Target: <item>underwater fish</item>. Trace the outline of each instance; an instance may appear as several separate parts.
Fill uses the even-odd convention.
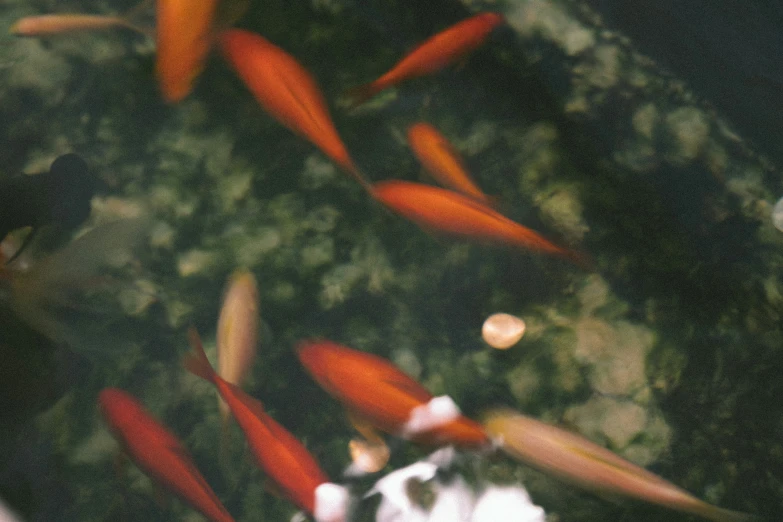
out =
[[[40,37],[71,34],[77,32],[88,32],[126,28],[146,35],[149,31],[137,25],[128,16],[96,15],[69,13],[67,14],[54,14],[24,17],[13,24],[9,30],[10,34],[21,37]]]
[[[239,386],[249,373],[256,356],[260,323],[259,314],[258,292],[254,276],[247,270],[238,270],[232,275],[224,295],[217,328],[218,375],[227,382]],[[221,415],[225,424],[231,413],[226,403],[218,396]]]
[[[124,391],[114,388],[104,388],[99,395],[100,409],[112,432],[138,467],[154,480],[187,502],[211,521],[216,522],[229,522],[234,520],[223,505],[199,471],[187,451],[176,437],[148,413],[136,399]]]
[[[560,256],[580,266],[587,265],[586,257],[582,254],[556,245],[535,232],[505,217],[491,208],[468,197],[449,190],[412,182],[391,180],[374,184],[370,192],[377,200],[395,212],[418,224],[422,228],[475,240],[507,244],[538,252]]]
[[[85,292],[107,284],[104,273],[107,268],[120,266],[132,259],[133,252],[141,243],[149,229],[149,221],[145,216],[100,224],[58,250],[39,259],[24,263],[14,262],[0,267],[0,305],[6,301],[16,316],[53,341],[66,344],[71,348],[91,358],[111,357],[111,350],[105,350],[107,342],[112,340],[115,347],[118,343],[116,339],[106,339],[102,342],[93,342],[89,337],[104,328],[103,316],[96,317],[103,309],[89,311]]]
[[[409,144],[414,153],[425,169],[443,186],[455,190],[484,204],[491,205],[492,201],[490,197],[483,193],[470,177],[459,154],[447,139],[431,125],[420,121],[408,128],[407,135]]]
[[[746,522],[757,520],[755,516],[713,506],[693,496],[686,491],[585,438],[512,411],[500,409],[488,412],[485,416],[483,423],[488,433],[499,442],[501,449],[519,461],[560,479],[597,493],[630,497],[703,517],[718,522]]]
[[[364,188],[368,188],[368,183],[352,160],[333,123],[323,95],[309,72],[290,55],[259,35],[239,29],[231,29],[222,33],[219,40],[222,53],[264,109],[293,132],[309,140],[341,168],[355,178]]]
[[[179,102],[191,92],[195,81],[205,67],[207,57],[215,38],[215,21],[219,0],[156,0],[157,30],[157,52],[155,69],[160,89],[165,100],[170,103]]]
[[[346,93],[354,105],[360,104],[385,89],[410,79],[434,73],[459,60],[480,46],[494,29],[504,22],[504,18],[498,13],[484,12],[462,21],[440,32],[422,43],[388,71],[373,82],[351,89]]]
[[[90,202],[98,187],[98,179],[93,175],[85,161],[77,154],[69,153],[57,157],[50,167],[49,172],[32,175],[21,174],[0,182],[0,242],[4,239],[9,232],[22,227],[32,227],[30,238],[42,226],[52,225],[57,228],[57,232],[62,235],[73,231],[85,221],[91,212]],[[28,241],[20,249],[24,248]]]
[[[236,386],[225,381],[215,372],[205,354],[199,336],[192,328],[189,332],[189,340],[193,350],[183,361],[184,367],[193,374],[212,383],[227,403],[235,419],[245,434],[251,451],[256,461],[285,497],[320,522],[340,522],[344,520],[348,499],[347,491],[343,487],[329,482],[328,478],[308,451],[295,437],[266,413],[262,404]]]
[[[388,361],[378,356],[352,349],[330,341],[304,341],[297,346],[297,353],[300,361],[318,384],[341,403],[352,414],[364,419],[382,431],[405,438],[417,443],[434,445],[451,444],[462,447],[480,447],[488,443],[488,437],[479,424],[461,415],[455,404],[447,397],[435,397],[425,388]]]

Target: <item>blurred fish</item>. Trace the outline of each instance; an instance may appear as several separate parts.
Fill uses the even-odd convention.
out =
[[[370,186],[351,158],[334,126],[324,98],[314,79],[292,56],[259,35],[239,29],[232,29],[221,33],[220,46],[225,59],[230,63],[264,109],[293,132],[307,139],[319,148],[341,168],[352,176],[366,189]]]
[[[191,92],[195,81],[202,71],[215,36],[215,22],[219,0],[157,0],[157,54],[155,68],[160,88],[165,100],[170,103],[179,102]]]
[[[433,126],[420,121],[409,128],[407,134],[409,144],[414,153],[425,169],[439,183],[448,188],[455,190],[484,204],[493,205],[492,199],[481,191],[470,177],[458,152]]]
[[[340,486],[330,483],[326,475],[306,448],[289,432],[266,413],[262,404],[236,386],[225,381],[215,372],[205,354],[198,333],[192,328],[189,332],[189,340],[193,350],[183,359],[183,364],[188,371],[212,383],[229,406],[234,417],[244,432],[251,451],[257,463],[278,488],[282,495],[320,522],[340,522],[344,520],[348,499],[346,490]]]
[[[428,390],[383,358],[346,347],[333,342],[323,340],[303,342],[297,347],[297,354],[301,362],[317,383],[341,403],[352,414],[363,418],[382,431],[424,444],[437,445],[452,444],[462,447],[479,447],[488,443],[488,438],[481,426],[460,414],[458,409],[448,397],[433,397]]]
[[[143,0],[137,7],[133,8],[123,16],[96,15],[77,13],[49,14],[45,15],[24,17],[13,24],[9,31],[13,36],[34,37],[40,37],[60,35],[69,35],[76,32],[89,32],[125,28],[149,36],[151,32],[134,21],[139,12],[149,4],[149,0]]]
[[[61,14],[59,15],[46,15],[25,17],[19,20],[8,30],[13,36],[39,37],[70,34],[76,32],[90,32],[120,28],[126,28],[144,34],[148,32],[124,17],[104,15],[74,14]]]
[[[108,268],[120,266],[131,259],[135,248],[139,246],[149,227],[148,219],[141,217],[132,219],[126,219],[99,225],[55,252],[30,263],[29,267],[16,263],[0,267],[0,304],[5,304],[21,319],[53,341],[65,343],[89,356],[100,356],[91,351],[93,343],[86,342],[85,335],[89,335],[102,325],[92,314],[87,321],[79,321],[78,314],[86,310],[85,293],[105,283],[104,274]]]
[[[582,437],[557,428],[510,410],[495,410],[486,414],[483,424],[490,435],[498,440],[501,449],[516,459],[551,475],[596,493],[631,497],[703,517],[718,522],[746,522],[757,520],[755,516],[713,506],[696,498],[684,490],[654,474],[620,457],[614,453]]]
[[[434,73],[459,60],[480,46],[494,29],[505,21],[500,14],[487,12],[475,15],[448,28],[428,39],[406,56],[391,69],[373,82],[351,89],[346,93],[354,105],[360,104],[384,89],[410,79]]]
[[[9,232],[22,227],[32,227],[30,238],[43,226],[51,225],[56,228],[58,234],[64,235],[73,231],[85,221],[90,213],[90,202],[98,187],[98,180],[91,172],[85,161],[78,155],[70,153],[58,157],[51,165],[49,172],[33,175],[18,175],[0,182],[0,242],[4,239]],[[19,250],[29,244],[29,238]]]
[[[468,197],[448,190],[417,183],[402,181],[387,181],[374,184],[370,192],[377,200],[395,212],[414,222],[423,228],[474,240],[508,244],[528,250],[560,256],[580,266],[585,266],[589,264],[583,254],[558,246],[531,230],[509,219],[490,208]]]
[[[224,296],[217,327],[218,375],[227,382],[239,386],[246,378],[256,357],[259,333],[259,311],[258,292],[254,276],[247,270],[238,270],[232,276]],[[221,415],[225,424],[231,413],[226,403],[218,396]]]
[[[210,520],[214,522],[229,522],[234,520],[199,471],[187,451],[176,437],[148,413],[135,398],[123,391],[115,388],[104,388],[99,395],[99,403],[102,414],[114,435],[137,466],[155,481],[184,500]]]

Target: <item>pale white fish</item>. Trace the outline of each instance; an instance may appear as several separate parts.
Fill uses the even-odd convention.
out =
[[[248,376],[257,353],[260,325],[258,292],[255,277],[248,270],[237,270],[231,277],[224,295],[217,328],[217,374],[227,382],[240,386]],[[219,406],[223,422],[227,421],[230,415],[227,404],[218,396]]]

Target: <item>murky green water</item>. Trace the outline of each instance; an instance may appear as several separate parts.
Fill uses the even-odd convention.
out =
[[[154,43],[124,30],[43,40],[4,37],[0,50],[0,176],[45,170],[55,156],[73,150],[85,158],[105,185],[94,201],[91,224],[141,212],[151,218],[150,233],[132,263],[111,271],[112,280],[65,316],[68,346],[58,346],[1,310],[4,431],[0,436],[0,496],[30,521],[195,520],[192,509],[179,501],[158,502],[153,484],[132,465],[119,473],[114,464],[117,448],[95,407],[98,391],[112,385],[133,394],[181,439],[220,498],[238,521],[288,520],[296,509],[269,492],[235,425],[230,434],[230,468],[218,463],[219,418],[213,389],[181,369],[188,325],[198,327],[212,356],[222,289],[235,268],[248,267],[258,280],[264,332],[247,390],[306,445],[335,482],[350,462],[347,443],[355,434],[339,406],[303,372],[291,348],[301,339],[322,337],[389,358],[436,395],[449,394],[469,417],[495,406],[506,406],[572,429],[714,504],[771,517],[783,512],[781,383],[783,234],[772,226],[770,210],[783,191],[778,170],[682,83],[633,51],[633,43],[605,29],[574,2],[508,1],[489,6],[504,13],[510,24],[461,66],[404,85],[351,112],[337,106],[343,90],[379,76],[416,43],[470,13],[456,3],[436,2],[423,12],[410,2],[256,1],[238,25],[263,35],[297,58],[315,76],[329,103],[335,124],[357,164],[372,182],[391,178],[430,182],[405,143],[405,130],[416,121],[429,121],[453,142],[484,192],[498,196],[502,213],[560,243],[593,256],[594,268],[584,270],[557,258],[432,236],[373,202],[357,183],[334,167],[322,153],[267,115],[220,57],[214,55],[189,98],[174,107],[163,103],[153,77]],[[559,520],[687,520],[677,513],[631,502],[614,505],[501,458],[486,458],[464,470],[474,482],[524,483],[535,502]],[[6,1],[0,7],[1,33],[22,16],[56,11],[123,12],[134,2]],[[491,350],[480,338],[484,318],[500,310],[525,318],[528,330],[520,343],[506,352]],[[395,440],[388,472],[423,458],[429,451]],[[373,476],[355,482],[357,496],[372,486]],[[368,521],[377,500],[369,499],[360,508]],[[466,1],[468,10],[489,7]]]

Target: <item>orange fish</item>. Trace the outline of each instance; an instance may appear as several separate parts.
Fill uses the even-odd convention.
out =
[[[214,22],[217,12],[218,0],[157,0],[157,54],[155,68],[157,77],[164,99],[171,104],[180,101],[191,92],[195,80],[203,69],[214,38]]]
[[[421,122],[413,125],[408,129],[407,135],[409,144],[418,159],[424,167],[440,184],[457,191],[478,201],[485,204],[492,204],[491,200],[471,179],[458,152],[433,126],[426,123]]]
[[[318,384],[339,401],[353,414],[363,418],[382,431],[407,438],[417,443],[438,445],[449,444],[465,447],[477,447],[485,445],[488,441],[487,435],[479,424],[459,414],[458,410],[447,397],[433,397],[428,390],[383,358],[346,347],[333,342],[322,341],[301,342],[297,349],[299,359]]]
[[[329,483],[328,478],[308,451],[295,437],[266,413],[262,404],[236,386],[225,381],[214,371],[205,354],[198,334],[192,328],[189,332],[189,339],[193,350],[182,362],[189,372],[214,384],[218,391],[229,407],[233,416],[245,434],[250,449],[258,464],[276,485],[281,493],[301,509],[312,515],[319,521],[342,521],[347,504],[347,493],[339,486]]]
[[[425,41],[400,61],[391,69],[373,82],[351,89],[348,93],[354,104],[360,104],[384,89],[410,79],[434,73],[459,60],[480,46],[495,27],[505,21],[500,14],[487,12],[479,14],[453,25]]]
[[[703,517],[716,522],[748,522],[759,519],[751,515],[721,508],[703,502],[682,489],[654,474],[620,457],[614,453],[582,437],[509,410],[497,410],[487,413],[484,424],[488,432],[498,439],[501,448],[517,460],[563,480],[597,493],[613,496],[619,495],[634,498]]]
[[[9,31],[13,36],[39,37],[70,34],[76,32],[81,32],[107,30],[123,27],[144,34],[149,34],[146,30],[134,24],[128,17],[116,16],[81,14],[53,14],[51,15],[31,16],[20,19],[12,25]]]
[[[509,244],[530,250],[561,256],[583,267],[587,262],[582,254],[557,246],[535,232],[505,217],[491,208],[463,195],[444,189],[422,184],[404,181],[385,181],[373,185],[371,193],[376,199],[395,212],[417,223],[420,227],[467,238],[485,241]]]
[[[183,499],[213,522],[229,522],[234,520],[227,511],[196,467],[188,453],[176,437],[150,415],[135,398],[123,391],[115,388],[104,388],[99,395],[99,403],[101,411],[115,436],[135,463],[150,477]]]
[[[313,78],[296,60],[284,51],[259,35],[244,30],[232,29],[223,32],[219,39],[222,52],[263,108],[290,130],[309,140],[319,148],[339,166],[359,181],[365,189],[370,187],[348,153],[334,126],[324,98]]]

